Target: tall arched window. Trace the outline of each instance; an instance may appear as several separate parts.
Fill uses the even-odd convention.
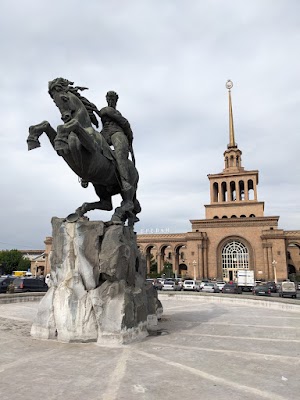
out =
[[[249,269],[249,252],[247,247],[242,243],[236,240],[234,240],[224,245],[222,252],[222,260],[223,278],[226,280],[235,280],[237,277],[237,270],[242,269]]]

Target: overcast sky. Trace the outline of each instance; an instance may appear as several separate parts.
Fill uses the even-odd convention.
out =
[[[98,201],[91,185],[87,190],[80,187],[77,177],[54,151],[45,134],[41,139],[41,148],[28,152],[26,141],[29,126],[47,119],[55,129],[61,123],[60,114],[47,92],[48,81],[61,76],[90,89],[83,94],[100,108],[106,105],[105,94],[109,89],[119,92],[118,110],[130,121],[134,134],[134,149],[140,177],[138,196],[143,209],[135,231],[164,230],[171,233],[191,231],[190,219],[204,219],[204,204],[209,204],[209,183],[206,174],[222,172],[223,166],[223,153],[228,143],[228,96],[225,84],[229,78],[233,81],[232,97],[236,140],[243,153],[242,162],[246,170],[259,169],[258,199],[265,202],[265,216],[280,216],[279,227],[288,230],[300,229],[300,165],[299,161],[300,135],[300,2],[296,0],[184,0],[109,0],[50,0],[2,0],[0,5],[1,69],[0,80],[1,146],[0,155],[2,184],[1,194],[0,249],[43,249],[45,236],[51,236],[51,216],[65,217],[86,201]],[[111,212],[98,211],[89,214],[90,219],[110,220]],[[118,206],[119,197],[115,197],[114,204]]]

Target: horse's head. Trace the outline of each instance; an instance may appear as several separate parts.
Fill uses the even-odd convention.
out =
[[[72,87],[73,83],[63,78],[57,78],[52,81],[50,81],[48,86],[49,90],[48,91],[54,102],[59,109],[61,113],[62,119],[65,123],[69,122],[72,118],[77,118],[82,125],[86,127],[91,126],[91,123],[98,127],[98,123],[97,119],[94,114],[94,113],[99,115],[99,112],[96,106],[78,92],[87,89],[86,87]]]
[[[69,90],[69,85],[72,85],[73,83],[65,79],[61,78],[57,78],[49,82],[48,88],[49,93],[57,107],[59,108],[61,115],[62,120],[66,123],[70,121],[73,117],[76,110],[74,103],[72,100],[73,95]]]

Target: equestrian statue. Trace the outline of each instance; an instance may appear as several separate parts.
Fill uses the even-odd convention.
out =
[[[122,198],[120,206],[115,209],[111,219],[112,223],[123,223],[128,222],[129,227],[139,220],[136,215],[142,210],[136,196],[137,186],[139,177],[135,164],[135,160],[132,146],[133,134],[129,123],[116,108],[118,97],[117,92],[109,91],[106,96],[108,105],[99,111],[96,106],[78,92],[88,88],[82,87],[73,87],[74,83],[62,78],[57,78],[49,82],[48,92],[61,113],[61,118],[64,123],[58,126],[56,132],[47,120],[30,127],[27,142],[29,151],[40,146],[39,137],[45,132],[57,154],[63,158],[69,166],[79,176],[82,187],[86,188],[90,182],[94,187],[96,193],[100,200],[92,203],[84,203],[66,218],[71,222],[83,216],[89,211],[97,209],[109,211],[113,209],[112,202],[112,195],[120,194]],[[103,127],[102,131],[98,132],[93,126],[98,128],[99,124],[96,115],[100,117]],[[129,151],[131,155],[131,161],[129,157]]]

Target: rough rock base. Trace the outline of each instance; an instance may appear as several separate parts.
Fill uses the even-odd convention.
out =
[[[31,336],[40,339],[56,339],[63,342],[87,342],[94,341],[101,345],[118,345],[145,338],[148,334],[149,325],[153,326],[162,313],[162,306],[157,298],[157,294],[153,286],[146,283],[146,268],[137,246],[135,234],[131,228],[97,221],[90,221],[81,219],[73,224],[62,219],[52,218],[53,240],[52,252],[50,256],[51,268],[51,279],[50,288],[40,303],[37,315],[31,329]]]

